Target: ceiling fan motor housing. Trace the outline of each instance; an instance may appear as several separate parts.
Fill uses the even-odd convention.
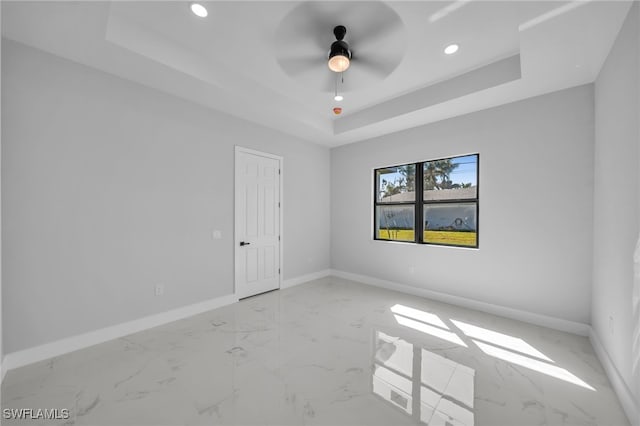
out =
[[[351,52],[348,45],[345,41],[341,40],[336,40],[338,41],[333,42],[330,49],[329,58],[340,55],[351,59]]]
[[[335,26],[333,32],[336,39],[340,41],[344,39],[344,37],[346,34],[346,27],[342,25]]]
[[[351,53],[348,44],[343,40],[346,34],[346,27],[342,25],[337,25],[339,26],[334,27],[333,31],[336,41],[332,43],[331,48],[329,54],[329,58],[340,55],[351,59]]]

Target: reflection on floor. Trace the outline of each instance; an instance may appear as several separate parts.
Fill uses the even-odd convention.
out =
[[[430,425],[438,425],[473,426],[474,370],[410,343],[398,337],[391,336],[375,330],[372,384],[373,392],[403,410],[417,420]]]
[[[288,289],[261,295],[227,307],[8,372],[2,387],[2,410],[69,409],[69,420],[2,420],[2,425],[59,424],[94,425],[411,425],[629,425],[587,338],[576,336],[336,278],[326,278]]]

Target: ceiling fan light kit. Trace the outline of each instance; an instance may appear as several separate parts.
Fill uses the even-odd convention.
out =
[[[331,71],[338,73],[346,71],[350,65],[350,61],[348,57],[344,55],[337,55],[330,57],[328,64]]]

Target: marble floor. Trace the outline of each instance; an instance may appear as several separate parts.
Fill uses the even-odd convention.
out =
[[[629,425],[588,339],[392,291],[331,277],[257,296],[229,306],[8,372],[2,387],[2,409],[34,408],[69,409],[69,420],[46,421],[3,420],[2,425],[53,424],[98,425],[456,425]]]

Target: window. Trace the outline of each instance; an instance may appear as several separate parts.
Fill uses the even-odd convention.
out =
[[[427,244],[469,247],[478,248],[478,174],[479,154],[468,155],[381,168],[374,171],[375,192],[374,211],[374,239],[379,240],[400,241]]]
[[[415,241],[416,207],[416,192],[415,188],[416,164],[405,165],[380,169],[376,170],[376,218],[376,235],[380,239],[403,241]]]

